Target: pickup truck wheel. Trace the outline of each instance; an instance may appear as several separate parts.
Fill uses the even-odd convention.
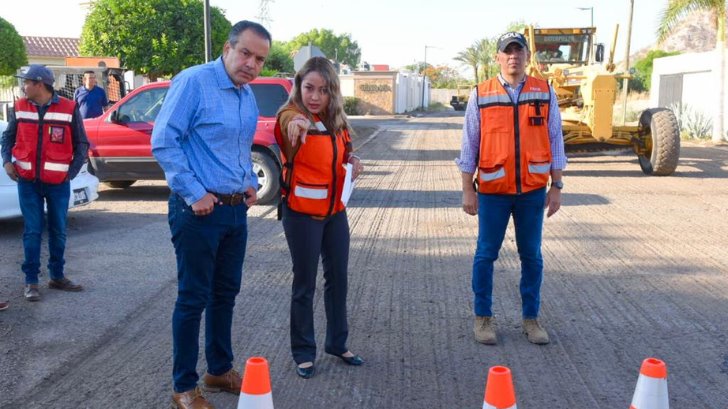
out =
[[[279,184],[280,171],[275,160],[266,153],[254,150],[251,154],[253,169],[257,176],[258,180],[258,188],[257,192],[258,204],[268,204],[274,201],[278,196],[280,188]]]
[[[124,189],[129,187],[137,181],[134,180],[128,180],[124,181],[110,181],[104,182],[104,184],[112,188],[120,189]]]

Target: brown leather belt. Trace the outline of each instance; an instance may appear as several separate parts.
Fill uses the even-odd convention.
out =
[[[218,199],[216,204],[221,205],[236,206],[244,203],[246,198],[244,193],[236,193],[229,195],[225,194],[221,194],[213,192],[210,192]]]

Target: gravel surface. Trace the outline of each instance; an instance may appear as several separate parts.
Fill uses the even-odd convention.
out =
[[[470,273],[478,222],[461,210],[460,175],[452,160],[459,155],[462,116],[443,114],[413,118],[352,118],[359,131],[354,143],[366,167],[347,210],[352,233],[349,294],[350,348],[367,361],[357,369],[323,353],[325,324],[321,276],[315,302],[319,350],[316,376],[308,381],[296,377],[289,348],[288,315],[291,279],[290,261],[283,233],[272,206],[253,207],[249,214],[249,238],[242,291],[238,297],[233,332],[237,370],[249,356],[262,355],[270,361],[275,408],[481,408],[488,367],[502,364],[512,369],[519,408],[628,408],[643,358],[654,356],[667,362],[671,408],[728,408],[728,255],[726,237],[728,229],[728,148],[685,144],[677,172],[671,177],[642,176],[636,158],[628,154],[573,156],[566,174],[562,211],[545,222],[543,251],[545,263],[541,318],[553,341],[545,347],[529,344],[520,330],[519,264],[511,225],[496,265],[494,309],[498,319],[498,346],[484,346],[473,341]],[[142,182],[123,190],[103,188],[98,202],[70,212],[66,274],[86,287],[84,293],[63,293],[42,288],[42,302],[28,303],[22,299],[22,222],[0,222],[0,298],[10,298],[11,308],[0,313],[0,408],[160,408],[168,406],[171,393],[171,313],[176,294],[175,264],[166,217],[167,188],[163,182]],[[216,393],[209,398],[219,408],[236,408],[236,396]],[[201,356],[199,373],[207,369]]]

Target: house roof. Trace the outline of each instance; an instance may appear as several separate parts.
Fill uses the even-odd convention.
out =
[[[80,39],[76,38],[48,37],[30,36],[23,36],[23,39],[27,55],[34,57],[75,57],[79,56],[79,47]]]

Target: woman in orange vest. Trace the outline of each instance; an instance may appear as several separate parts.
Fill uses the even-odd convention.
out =
[[[324,298],[327,321],[325,352],[340,358],[347,364],[357,366],[363,364],[362,358],[352,353],[347,347],[348,329],[346,308],[348,259],[350,236],[345,204],[341,198],[347,171],[346,165],[350,164],[351,178],[355,179],[362,170],[359,158],[353,155],[338,77],[332,64],[323,57],[314,57],[307,61],[295,76],[293,89],[288,102],[278,113],[275,133],[283,158],[281,213],[283,225],[293,264],[293,282],[290,326],[291,346],[297,374],[306,379],[313,376],[316,353],[313,316],[313,302],[319,258],[322,258],[325,282]]]

